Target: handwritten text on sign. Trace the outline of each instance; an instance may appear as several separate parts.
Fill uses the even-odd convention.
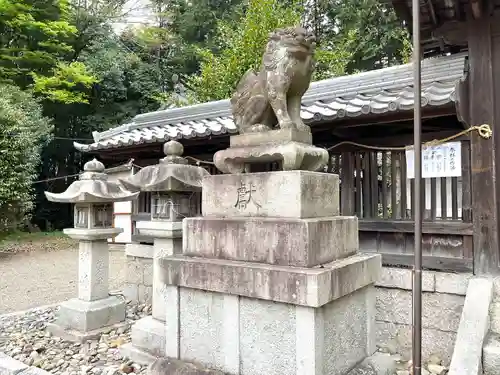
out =
[[[448,177],[457,177],[461,176],[462,169],[461,162],[461,142],[449,142],[444,144],[435,146],[422,146],[422,178]],[[415,179],[414,160],[414,150],[412,149],[406,151],[406,156],[407,178],[411,179]]]

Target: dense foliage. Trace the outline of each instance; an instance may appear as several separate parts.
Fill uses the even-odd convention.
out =
[[[1,178],[0,189],[0,233],[18,228],[32,208],[32,183],[37,177],[37,168],[40,162],[40,152],[43,145],[47,140],[51,130],[50,120],[43,116],[40,104],[33,100],[29,92],[25,92],[13,85],[0,84],[0,174]]]
[[[330,41],[334,46],[345,44],[346,39],[353,39],[354,42],[349,44],[350,58],[346,68],[348,73],[376,69],[399,64],[408,60],[411,52],[411,45],[407,30],[403,28],[394,11],[388,2],[383,2],[379,0],[351,0],[347,1],[339,0],[330,1],[316,0],[311,13],[315,32],[321,39]],[[320,22],[326,19],[327,22]]]
[[[78,173],[88,156],[75,151],[72,141],[91,142],[93,131],[100,131],[125,123],[137,114],[163,108],[228,97],[244,72],[251,67],[258,68],[269,31],[277,27],[303,23],[314,30],[318,40],[317,67],[314,80],[401,63],[408,57],[408,35],[387,5],[377,0],[315,0],[311,1],[291,0],[162,0],[151,0],[156,21],[150,25],[126,29],[118,35],[111,26],[123,15],[122,0],[71,1],[67,0],[0,0],[0,163],[2,179],[0,183],[0,227],[21,222],[25,214],[33,213],[33,222],[43,228],[62,228],[70,225],[72,218],[70,208],[48,203],[43,194],[44,190],[63,191],[74,178],[63,178]],[[187,89],[181,96],[174,90],[182,85]],[[48,180],[35,185],[32,191],[32,180]]]
[[[23,89],[32,86],[35,92],[52,100],[64,103],[82,102],[86,101],[85,91],[89,89],[95,81],[83,64],[68,60],[74,51],[70,44],[77,34],[77,28],[69,22],[69,5],[66,0],[48,1],[18,0],[0,0],[0,80],[17,85]]]
[[[250,68],[258,70],[261,63],[262,54],[270,32],[279,27],[299,24],[301,15],[299,8],[295,6],[285,6],[277,0],[250,0],[247,11],[241,21],[234,25],[227,22],[219,22],[219,33],[220,43],[223,47],[221,52],[217,54],[208,49],[200,50],[202,60],[200,74],[192,77],[189,83],[191,88],[195,91],[197,97],[201,102],[228,98],[241,77]]]
[[[315,80],[328,78],[362,70],[368,70],[401,63],[408,57],[408,33],[399,25],[393,10],[378,0],[365,0],[331,1],[317,0],[307,3],[291,0],[250,0],[242,19],[237,23],[225,21],[218,22],[218,32],[215,36],[221,51],[214,51],[209,48],[200,50],[201,64],[200,73],[192,77],[189,83],[200,102],[228,98],[242,75],[248,68],[259,69],[262,53],[270,31],[277,27],[304,24],[314,30],[317,40]]]

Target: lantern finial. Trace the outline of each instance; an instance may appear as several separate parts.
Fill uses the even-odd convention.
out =
[[[173,164],[188,164],[188,161],[184,158],[182,156],[184,149],[183,145],[179,141],[172,140],[165,143],[163,147],[163,150],[166,156],[166,157],[161,160],[162,163]]]
[[[96,159],[94,157],[94,159],[88,162],[84,165],[84,171],[87,172],[100,172],[100,173],[104,172],[105,168],[104,164]]]
[[[182,156],[184,149],[183,145],[179,142],[174,140],[172,140],[165,143],[163,149],[166,156]]]

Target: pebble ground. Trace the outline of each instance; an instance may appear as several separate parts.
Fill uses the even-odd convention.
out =
[[[52,336],[45,329],[47,323],[54,321],[57,308],[46,308],[31,310],[23,314],[0,317],[0,351],[30,366],[38,367],[54,374],[65,375],[81,375],[85,374],[100,375],[115,375],[135,373],[140,374],[146,374],[147,367],[138,365],[121,356],[118,348],[124,344],[130,342],[130,325],[137,320],[151,313],[151,305],[136,305],[128,304],[127,309],[127,321],[129,325],[124,328],[110,331],[102,335],[99,340],[94,340],[81,344],[68,342]]]

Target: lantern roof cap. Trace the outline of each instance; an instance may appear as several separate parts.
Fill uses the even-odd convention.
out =
[[[164,144],[163,149],[166,156],[160,160],[158,164],[142,168],[138,173],[125,179],[120,179],[120,182],[128,189],[132,191],[154,191],[158,192],[179,191],[197,191],[201,190],[203,177],[210,175],[204,168],[197,166],[189,165],[187,159],[183,157],[184,147],[179,141],[172,140]]]
[[[108,175],[104,172],[105,168],[104,164],[96,159],[93,159],[85,164],[83,170],[79,177],[79,180],[75,181],[62,193],[57,193],[45,192],[46,197],[49,201],[63,203],[110,203],[115,202],[128,201],[136,199],[139,193],[127,191],[124,187],[117,183],[108,180]]]

